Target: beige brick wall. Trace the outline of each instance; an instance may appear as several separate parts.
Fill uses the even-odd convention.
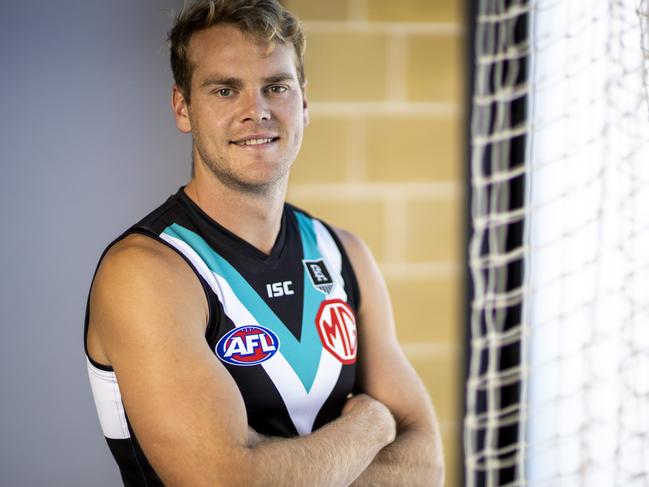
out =
[[[461,421],[460,386],[460,294],[462,185],[461,181],[462,87],[461,56],[463,39],[459,0],[284,0],[285,4],[303,19],[307,36],[307,93],[312,123],[306,130],[303,149],[292,171],[289,200],[335,225],[354,231],[367,242],[382,267],[394,304],[398,336],[407,355],[420,374],[435,405],[443,433],[449,487],[459,486],[457,461]]]

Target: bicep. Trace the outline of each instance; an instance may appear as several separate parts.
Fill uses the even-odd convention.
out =
[[[91,323],[97,329],[116,375],[123,401],[132,427],[148,459],[167,485],[199,485],[214,480],[214,472],[225,472],[237,463],[232,457],[246,445],[248,433],[245,408],[237,387],[227,370],[215,359],[204,337],[205,299],[200,285],[184,262],[169,249],[131,249],[108,257],[97,275],[91,298]]]
[[[426,391],[418,375],[410,364],[398,343],[390,298],[385,282],[377,265],[368,248],[360,240],[348,233],[342,231],[340,235],[354,268],[359,285],[361,296],[361,307],[358,314],[359,351],[358,355],[359,385],[362,390],[385,404],[392,412],[401,427],[414,424],[426,428],[432,427],[434,420],[432,407]]]

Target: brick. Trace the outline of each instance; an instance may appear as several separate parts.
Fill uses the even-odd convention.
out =
[[[460,321],[459,311],[460,277],[456,276],[424,279],[419,278],[409,279],[403,277],[393,278],[388,277],[387,282],[390,293],[394,311],[398,337],[401,343],[416,342],[455,342],[459,339]]]
[[[313,0],[286,0],[282,2],[284,6],[299,17],[303,21],[325,21],[346,20],[348,11],[348,0],[331,0],[314,2]]]
[[[462,214],[459,196],[444,196],[421,199],[412,199],[408,204],[407,209],[408,230],[406,234],[406,245],[407,259],[411,262],[456,261],[461,257],[462,247],[461,242]]]
[[[368,4],[368,17],[370,21],[414,22],[456,22],[461,20],[461,7],[463,3],[457,0],[402,0],[398,1],[382,0],[367,0]]]
[[[407,48],[407,96],[410,101],[427,101],[460,102],[464,90],[462,80],[460,63],[463,58],[461,54],[461,38],[456,35],[445,36],[433,35],[415,35],[408,38],[406,42]]]
[[[384,257],[385,207],[381,200],[342,197],[332,193],[330,198],[312,197],[306,197],[294,198],[289,190],[289,201],[308,212],[332,225],[348,230],[358,235],[369,247],[377,260],[382,261]]]
[[[307,33],[306,71],[308,80],[307,95],[311,101],[379,101],[384,99],[386,88],[386,35],[379,33],[357,33],[349,32],[327,33]]]
[[[460,421],[462,414],[460,406],[461,383],[462,371],[457,353],[450,351],[445,353],[440,353],[426,357],[416,356],[408,358],[422,380],[431,398],[440,422],[453,421]]]
[[[347,146],[348,122],[344,120],[326,118],[328,119],[312,119],[310,125],[306,128],[302,147],[298,157],[291,170],[291,184],[300,183],[337,182],[344,181],[347,173]]]
[[[454,181],[459,179],[460,157],[460,122],[458,117],[444,116],[436,116],[411,118],[402,115],[389,117],[375,117],[367,120],[367,175],[369,180],[380,182],[411,181]]]

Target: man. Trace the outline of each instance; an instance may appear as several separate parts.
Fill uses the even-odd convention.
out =
[[[92,286],[86,318],[86,347],[90,380],[102,428],[126,485],[212,486],[229,485],[443,485],[442,455],[436,419],[424,388],[398,347],[387,290],[369,250],[352,233],[332,228],[284,202],[290,167],[297,155],[308,119],[303,68],[304,40],[299,22],[275,0],[202,0],[182,10],[170,35],[172,65],[175,81],[171,103],[179,131],[193,134],[193,176],[188,184],[110,245],[101,258]]]

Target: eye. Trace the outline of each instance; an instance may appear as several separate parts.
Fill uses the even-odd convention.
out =
[[[285,86],[281,85],[273,85],[268,88],[268,91],[273,94],[280,94],[285,92],[289,89]]]
[[[221,97],[228,97],[232,95],[233,91],[232,89],[228,88],[222,88],[215,90],[213,93]]]

